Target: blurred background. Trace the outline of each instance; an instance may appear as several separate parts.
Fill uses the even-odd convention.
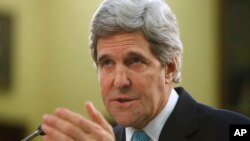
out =
[[[81,0],[0,0],[0,141],[14,141],[19,140],[33,131],[41,122],[42,115],[46,113],[53,113],[56,107],[66,107],[81,114],[86,115],[84,105],[85,101],[92,101],[101,112],[109,119],[101,100],[99,84],[97,79],[96,72],[91,59],[88,47],[89,26],[92,16],[102,0],[93,0],[89,1]],[[250,117],[250,44],[249,40],[250,28],[250,0],[245,0],[166,0],[176,15],[180,26],[181,36],[184,46],[182,77],[182,81],[178,85],[182,86],[195,98],[199,101],[216,108],[223,108],[236,111],[244,114]],[[37,137],[36,141],[40,141],[42,139]]]

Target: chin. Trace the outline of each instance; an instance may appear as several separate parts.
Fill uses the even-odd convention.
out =
[[[120,117],[114,117],[115,122],[119,124],[120,125],[125,126],[123,127],[128,127],[132,125],[133,122],[131,120],[131,115],[130,117],[124,116]]]
[[[124,121],[117,121],[117,125],[118,124],[124,127],[131,127],[133,125],[131,123]]]

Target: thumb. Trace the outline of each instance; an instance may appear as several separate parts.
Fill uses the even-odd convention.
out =
[[[85,106],[88,114],[90,117],[92,121],[99,125],[106,130],[111,133],[112,132],[112,128],[110,124],[106,121],[102,114],[96,109],[92,103],[93,102],[86,102]]]

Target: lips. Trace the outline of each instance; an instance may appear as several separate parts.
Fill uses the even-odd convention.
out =
[[[118,99],[114,100],[117,101],[121,103],[129,102],[133,100],[130,99]]]
[[[115,105],[113,106],[120,107],[127,107],[131,105],[132,103],[133,105],[133,101],[134,103],[136,99],[135,99],[128,97],[117,97],[113,99],[112,98],[111,103]]]
[[[121,96],[118,96],[112,99],[112,101],[113,101],[122,102],[120,103],[128,102],[134,100],[135,100],[135,99],[125,95]]]

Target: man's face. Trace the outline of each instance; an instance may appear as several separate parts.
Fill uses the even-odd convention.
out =
[[[170,87],[166,87],[166,82],[165,73],[167,68],[162,66],[160,62],[153,55],[150,50],[148,42],[140,32],[126,33],[128,32],[121,32],[119,33],[113,34],[106,37],[101,37],[98,39],[97,50],[97,63],[98,73],[101,89],[102,97],[107,110],[116,122],[124,126],[132,126],[139,129],[142,128],[161,111],[168,99]]]

